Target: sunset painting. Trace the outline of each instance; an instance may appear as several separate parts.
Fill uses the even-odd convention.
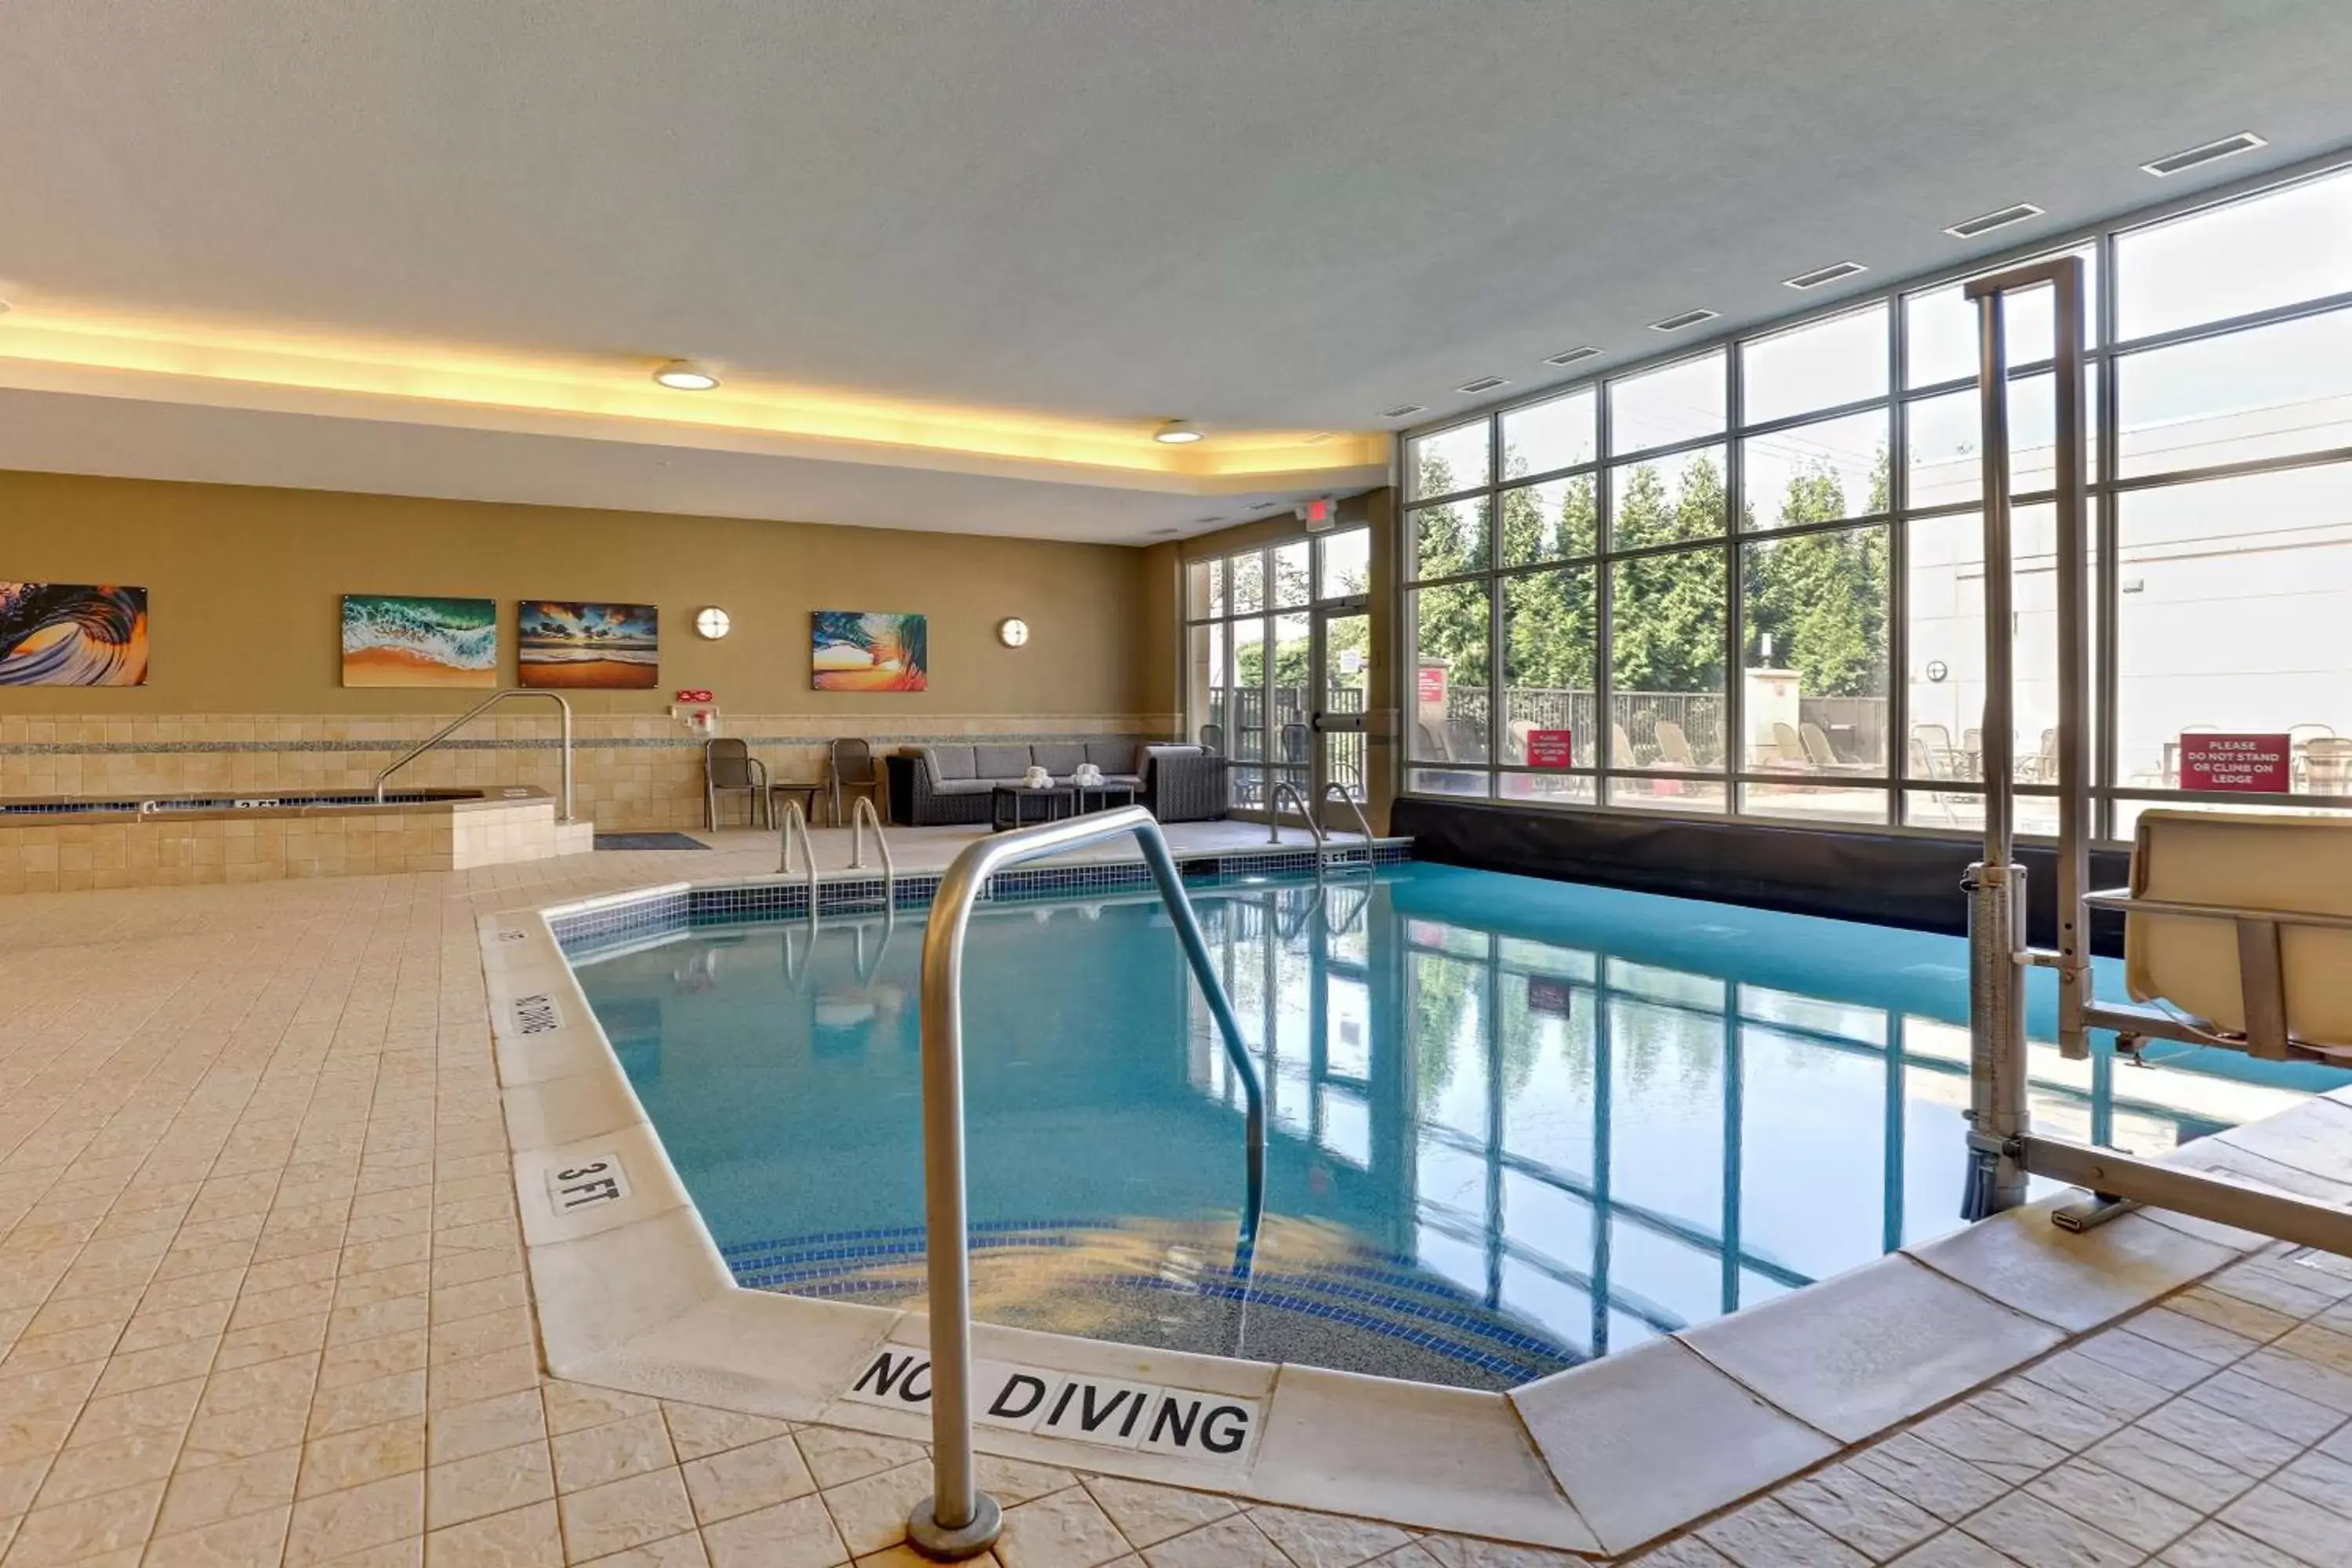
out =
[[[349,595],[341,604],[341,684],[350,687],[491,688],[498,683],[497,603],[488,599]]]
[[[518,604],[518,670],[520,685],[532,688],[650,689],[658,684],[657,607],[652,605],[525,600]]]
[[[148,667],[148,590],[130,586],[0,582],[0,687],[34,686],[129,687],[145,685]]]
[[[919,692],[927,689],[927,620],[922,614],[818,611],[813,616],[813,688],[821,690]]]

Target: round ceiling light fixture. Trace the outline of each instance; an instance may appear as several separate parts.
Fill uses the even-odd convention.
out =
[[[1194,443],[1202,439],[1203,433],[1189,420],[1171,419],[1164,422],[1154,433],[1153,439],[1162,444],[1180,445]]]
[[[719,376],[707,367],[694,361],[679,359],[667,362],[655,370],[652,379],[666,388],[686,391],[704,391],[715,389],[721,384]]]
[[[1007,617],[999,624],[997,633],[1000,641],[1006,648],[1018,648],[1025,645],[1030,637],[1030,629],[1026,621],[1019,617]]]

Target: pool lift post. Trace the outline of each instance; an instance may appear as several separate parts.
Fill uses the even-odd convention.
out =
[[[1131,805],[992,835],[961,850],[940,881],[925,931],[919,995],[922,1109],[934,1488],[909,1513],[908,1540],[922,1554],[943,1561],[967,1560],[989,1549],[1002,1531],[1002,1507],[976,1486],[973,1475],[970,1270],[961,1017],[961,964],[971,909],[998,870],[1123,834],[1133,834],[1246,1096],[1245,1191],[1238,1258],[1254,1248],[1264,1205],[1266,1123],[1263,1085],[1162,830],[1147,808]]]
[[[2346,923],[2275,910],[2176,905],[2127,889],[2090,889],[2089,581],[2084,392],[2085,290],[2083,258],[2067,255],[2023,265],[1969,282],[1965,295],[1978,305],[1982,427],[1986,680],[1979,771],[1984,784],[1984,852],[1962,882],[1969,900],[1970,1101],[1965,1219],[1976,1220],[2023,1205],[2033,1174],[2087,1188],[2089,1198],[2053,1210],[2053,1222],[2067,1231],[2086,1231],[2145,1203],[2339,1253],[2352,1252],[2352,1209],[2211,1171],[2197,1170],[2033,1132],[2028,1102],[2025,973],[2037,965],[2057,972],[2059,1047],[2069,1060],[2088,1058],[2092,1028],[2116,1029],[2126,1041],[2165,1037],[2276,1059],[2327,1054],[2289,1038],[2279,951],[2281,925]],[[2011,518],[2005,297],[2046,286],[2054,293],[2055,518],[2058,706],[2055,950],[2033,949],[2027,939],[2026,869],[2014,858],[2015,752]],[[2100,1003],[2094,995],[2088,923],[2095,907],[2144,919],[2158,915],[2229,921],[2236,927],[2248,1028],[2229,1036],[2160,1004]]]

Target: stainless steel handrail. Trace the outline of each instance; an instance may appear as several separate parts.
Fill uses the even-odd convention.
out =
[[[1320,801],[1328,801],[1337,795],[1355,816],[1363,840],[1367,865],[1371,865],[1374,859],[1374,835],[1360,805],[1344,784],[1335,780],[1327,782],[1321,793]]]
[[[1011,866],[1130,832],[1136,837],[1192,969],[1244,1086],[1248,1102],[1248,1179],[1243,1226],[1244,1245],[1253,1245],[1263,1205],[1265,1121],[1264,1089],[1164,835],[1148,809],[1132,805],[995,835],[966,847],[947,870],[934,897],[921,955],[920,1018],[934,1489],[909,1514],[908,1537],[924,1554],[949,1561],[978,1556],[1002,1531],[1001,1505],[974,1485],[971,1442],[970,1284],[961,1013],[961,969],[970,915],[994,872]]]
[[[791,853],[793,831],[796,826],[807,863],[806,879],[810,892],[810,909],[814,910],[817,869],[812,841],[804,815],[797,799],[786,802],[784,817],[780,828],[780,850],[779,875],[792,874]]]
[[[1268,797],[1269,844],[1281,843],[1280,806],[1286,797],[1295,803],[1298,813],[1305,822],[1315,842],[1319,870],[1327,837],[1301,792],[1287,779],[1276,784]]]
[[[572,715],[568,700],[555,690],[518,688],[499,690],[477,704],[380,771],[373,781],[377,804],[383,803],[387,779],[412,762],[440,745],[445,740],[488,709],[509,699],[543,699],[555,702],[561,714],[561,818],[564,823],[573,821]]]
[[[866,824],[871,821],[875,841],[878,848],[884,869],[886,908],[895,909],[895,864],[878,813],[870,796],[861,794],[856,795],[853,814],[853,848],[849,869],[865,869],[864,858],[865,834]]]

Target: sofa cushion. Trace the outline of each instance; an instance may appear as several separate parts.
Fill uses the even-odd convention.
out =
[[[1022,777],[1032,764],[1031,747],[1021,744],[978,744],[973,747],[976,776],[986,779],[1016,780]]]
[[[944,795],[959,795],[989,794],[998,785],[996,780],[974,778],[946,781],[935,784],[934,793]]]
[[[1101,769],[1107,776],[1114,773],[1131,774],[1138,771],[1138,747],[1133,742],[1122,740],[1087,742],[1084,747],[1086,761]]]
[[[1066,778],[1087,760],[1086,746],[1076,743],[1038,743],[1030,748],[1035,765],[1043,766],[1055,777]]]
[[[924,753],[934,783],[958,779],[966,780],[976,778],[974,747],[967,744],[934,744],[924,747]]]

